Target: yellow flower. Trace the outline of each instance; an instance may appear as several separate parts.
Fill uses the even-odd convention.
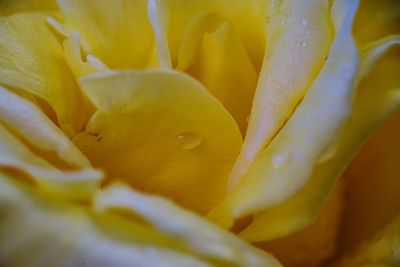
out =
[[[267,266],[337,266],[400,266],[400,243],[400,138],[400,2],[396,0],[309,0],[200,0],[0,0],[0,266],[92,266],[97,267],[150,266]]]

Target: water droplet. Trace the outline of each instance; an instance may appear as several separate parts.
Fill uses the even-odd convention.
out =
[[[306,47],[307,43],[306,45],[306,42],[302,42],[301,45],[302,47]]]
[[[187,133],[182,133],[177,136],[177,138],[180,143],[180,148],[183,150],[190,150],[195,148],[199,146],[202,142],[203,141],[201,136],[194,132],[185,132]]]
[[[286,164],[290,159],[290,157],[288,155],[284,154],[277,154],[272,157],[272,163],[274,168],[280,168]]]
[[[303,18],[301,21],[301,25],[304,27],[307,27],[308,23],[307,19]]]
[[[246,122],[248,123],[250,119],[250,115],[249,114],[246,118]]]

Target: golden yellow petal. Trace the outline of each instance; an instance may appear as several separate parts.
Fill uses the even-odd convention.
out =
[[[399,138],[400,132],[400,94],[399,65],[400,47],[395,50],[397,53],[397,58],[393,58],[395,63],[396,69],[390,69],[388,63],[390,62],[389,57],[382,60],[381,65],[386,60],[386,65],[382,65],[381,74],[396,70],[397,74],[393,78],[397,76],[397,88],[393,88],[397,93],[397,100],[394,105],[388,101],[387,106],[393,105],[396,112],[393,117],[393,112],[387,117],[391,120],[384,124],[374,136],[373,136],[351,163],[344,174],[348,182],[348,193],[346,199],[345,219],[343,223],[340,244],[343,251],[348,251],[373,236],[381,229],[395,216],[400,212],[400,182],[399,178],[400,168],[398,160],[400,156],[400,142]],[[378,82],[376,89],[389,91],[388,88],[380,87]],[[375,80],[369,80],[370,83]],[[396,78],[391,80],[396,81]]]
[[[358,83],[357,91],[350,118],[346,123],[343,130],[330,145],[333,151],[325,161],[319,162],[315,165],[309,181],[303,189],[280,205],[266,210],[256,216],[252,224],[241,233],[242,237],[249,240],[267,240],[287,235],[305,227],[314,221],[319,214],[335,184],[337,179],[354,156],[370,136],[400,108],[400,83],[398,79],[400,66],[398,54],[386,54],[389,48],[400,43],[400,36],[392,36],[371,44],[361,51],[361,64],[357,75]],[[359,179],[366,180],[365,174],[358,174]],[[359,226],[354,225],[354,233],[359,233],[355,229],[360,230]],[[363,170],[367,170],[364,165]],[[391,157],[395,159],[396,155]],[[366,199],[364,204],[368,203]]]
[[[229,172],[239,151],[242,141],[239,129],[230,115],[216,99],[199,83],[188,75],[174,71],[157,71],[118,71],[81,78],[81,86],[89,98],[99,110],[90,120],[84,133],[78,135],[74,141],[94,165],[105,169],[111,177],[122,178],[138,189],[167,196],[182,204],[199,212],[206,212],[225,196]]]
[[[400,258],[400,215],[398,215],[382,230],[372,239],[363,245],[352,255],[337,263],[332,266],[337,267],[395,267],[399,266]]]
[[[319,75],[298,107],[293,115],[267,148],[259,155],[251,166],[249,172],[238,185],[217,208],[212,211],[209,217],[225,227],[232,225],[233,219],[248,215],[265,209],[281,203],[294,194],[308,183],[314,165],[342,128],[344,121],[348,118],[353,94],[353,81],[358,65],[358,57],[356,48],[351,35],[352,24],[357,6],[357,1],[335,1],[332,11],[332,16],[337,33],[332,45],[329,56]]]
[[[104,2],[96,0],[89,0],[85,1],[77,0],[57,0],[58,3],[65,16],[65,26],[67,30],[79,32],[82,36],[82,41],[87,52],[97,57],[111,68],[145,68],[151,52],[153,42],[153,34],[147,16],[145,0],[119,0]]]
[[[233,170],[230,187],[233,188],[248,170],[255,158],[271,141],[274,136],[288,119],[298,103],[302,99],[320,70],[328,54],[333,34],[329,14],[329,6],[327,1],[313,0],[306,3],[295,1],[270,1],[268,9],[268,22],[266,31],[267,41],[264,60],[253,103],[245,140],[241,152]]]
[[[400,34],[400,2],[397,0],[362,0],[356,17],[353,31],[356,41],[360,46],[369,42],[378,40],[392,34]]]
[[[214,96],[218,98],[225,107],[235,119],[244,135],[247,125],[247,120],[250,110],[257,81],[257,73],[238,34],[233,24],[220,16],[213,13],[207,13],[196,16],[190,23],[185,33],[179,53],[178,64],[177,69],[184,71],[199,80]]]
[[[7,17],[0,17],[0,84],[8,86],[18,91],[30,93],[46,101],[57,115],[58,121],[63,131],[71,135],[80,130],[87,119],[87,115],[79,109],[81,105],[81,97],[75,83],[74,78],[69,69],[64,59],[64,53],[61,45],[46,23],[48,14],[42,13],[22,13]]]
[[[0,16],[7,16],[12,15],[17,13],[26,12],[49,11],[57,11],[58,9],[56,2],[56,0],[1,0],[0,5]]]
[[[258,71],[260,69],[265,43],[265,23],[266,7],[267,1],[261,0],[250,0],[246,1],[238,0],[225,0],[221,1],[207,0],[200,1],[192,0],[151,0],[149,3],[149,18],[152,24],[156,37],[159,56],[167,63],[166,66],[171,65],[173,67],[177,66],[179,52],[187,26],[193,18],[201,14],[208,13],[214,13],[219,15],[231,22],[235,27],[238,32],[241,39],[248,52],[252,62]]]
[[[265,242],[256,243],[255,245],[273,254],[278,260],[282,262],[285,267],[305,267],[326,266],[321,263],[336,252],[336,245],[338,229],[342,218],[344,182],[340,182],[335,189],[316,221],[307,227],[290,235]],[[264,228],[274,227],[278,227],[275,225],[265,225]],[[280,222],[284,223],[286,219]]]

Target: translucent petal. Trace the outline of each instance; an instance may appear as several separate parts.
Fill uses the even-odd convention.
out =
[[[353,81],[358,65],[358,54],[351,35],[352,22],[357,8],[357,1],[348,2],[344,1],[336,1],[331,11],[337,33],[330,51],[330,55],[319,75],[309,90],[304,99],[290,119],[268,147],[259,155],[251,166],[247,175],[227,197],[209,216],[221,225],[228,226],[232,225],[232,218],[237,218],[254,213],[281,203],[306,185],[310,177],[314,164],[340,131],[344,122],[348,117],[353,95]]]
[[[201,84],[185,74],[173,71],[121,71],[89,76],[81,79],[80,83],[87,96],[99,110],[90,120],[84,133],[78,135],[74,140],[78,147],[84,152],[94,165],[105,169],[111,177],[122,178],[139,189],[167,196],[188,207],[200,212],[205,212],[217,203],[225,194],[229,173],[242,142],[240,132],[234,120],[218,101],[209,94]]]
[[[84,46],[88,53],[92,54],[98,58],[111,68],[144,68],[146,65],[151,52],[153,42],[153,34],[147,16],[145,0],[121,0],[109,1],[105,3],[95,0],[82,1],[80,0],[57,0],[58,3],[65,16],[65,26],[67,30],[79,32],[82,36]]]
[[[63,133],[59,128],[55,125],[34,105],[30,102],[12,93],[6,89],[0,86],[0,121],[10,129],[16,133],[33,146],[44,151],[54,152],[59,158],[68,164],[75,167],[90,167],[90,162]]]
[[[233,188],[248,170],[255,158],[272,139],[288,119],[298,103],[302,99],[320,70],[328,55],[333,33],[329,15],[329,6],[328,1],[312,0],[305,5],[302,1],[271,1],[268,8],[266,37],[267,41],[263,65],[257,87],[249,119],[249,123],[244,144],[232,174],[230,187]]]
[[[238,32],[240,37],[250,56],[252,62],[258,70],[261,65],[262,56],[264,52],[265,40],[265,23],[266,7],[267,1],[261,0],[254,0],[246,1],[236,0],[224,1],[205,0],[201,1],[191,0],[151,0],[149,3],[149,18],[152,24],[156,37],[159,55],[162,58],[174,67],[177,66],[179,51],[188,25],[192,19],[198,15],[206,13],[215,13],[230,21],[235,27]],[[169,56],[171,63],[168,62]]]
[[[65,195],[66,197],[78,199],[86,198],[88,194],[92,192],[98,185],[103,176],[101,172],[91,168],[87,168],[76,171],[61,171],[33,153],[27,147],[0,124],[0,165],[4,170],[4,168],[17,170],[23,173],[26,173],[32,177],[35,183],[36,183],[42,188],[52,192]]]
[[[83,127],[83,123],[87,120],[87,114],[79,110],[81,98],[73,77],[64,59],[64,53],[61,45],[46,23],[47,14],[43,13],[22,13],[7,17],[0,17],[0,83],[15,89],[19,92],[27,92],[36,96],[46,101],[57,115],[58,121],[61,127],[69,136]]]
[[[319,214],[338,178],[354,156],[370,136],[400,108],[400,83],[398,78],[400,66],[398,56],[388,55],[384,57],[382,62],[378,62],[391,46],[400,43],[400,36],[393,36],[369,45],[361,51],[361,66],[357,75],[361,81],[357,90],[357,94],[351,115],[342,132],[333,143],[336,147],[335,152],[328,161],[315,166],[309,182],[302,190],[280,205],[266,210],[256,216],[250,226],[241,234],[243,238],[254,241],[261,240],[267,240],[286,235],[297,231],[312,223]],[[366,180],[366,174],[359,174],[360,179]],[[356,226],[356,232],[360,231],[360,227]]]

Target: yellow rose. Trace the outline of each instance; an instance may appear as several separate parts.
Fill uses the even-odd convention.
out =
[[[96,267],[213,266],[276,267],[326,266],[345,267],[358,266],[379,267],[400,266],[400,138],[400,2],[396,0],[309,0],[198,0],[0,0],[0,266],[91,266]]]

